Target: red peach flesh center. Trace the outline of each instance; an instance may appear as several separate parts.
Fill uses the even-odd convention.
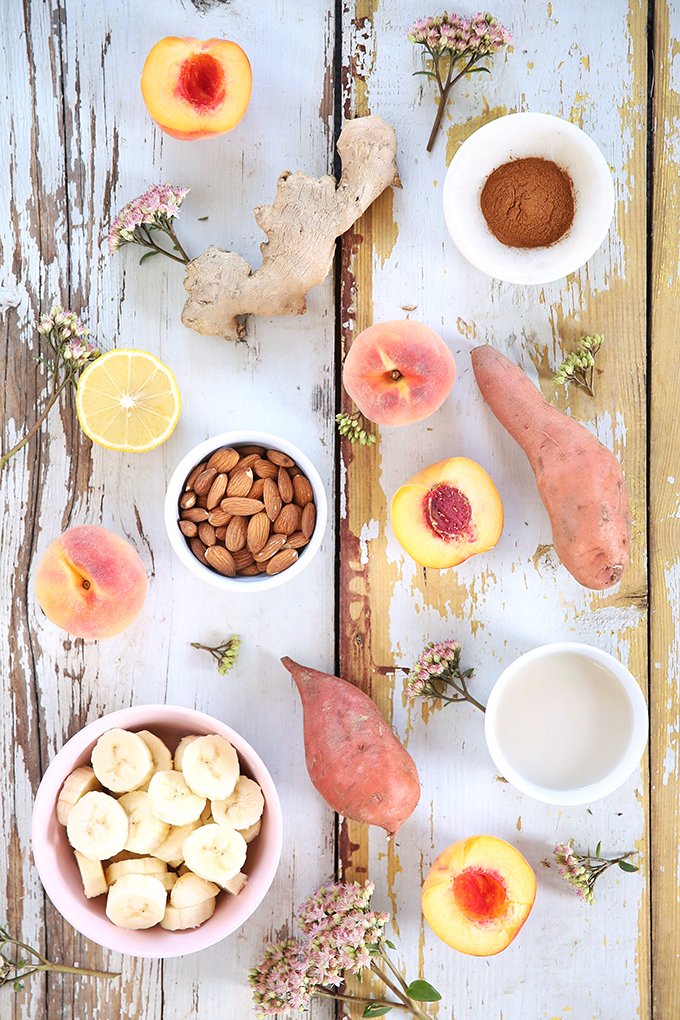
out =
[[[480,868],[467,868],[455,877],[452,884],[453,894],[457,904],[463,913],[473,922],[480,923],[496,920],[505,914],[509,901],[506,890],[501,881],[492,874]]]
[[[217,107],[223,102],[226,91],[224,70],[220,62],[208,53],[198,53],[191,56],[182,64],[178,79],[178,90],[182,98],[197,110],[210,110]]]
[[[472,517],[472,510],[470,502],[464,493],[454,486],[445,483],[441,483],[429,491],[425,499],[425,514],[427,522],[431,529],[438,537],[446,539],[460,538],[468,531]]]

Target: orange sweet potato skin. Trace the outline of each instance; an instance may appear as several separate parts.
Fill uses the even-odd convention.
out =
[[[487,345],[473,349],[471,356],[473,369],[483,396],[495,416],[526,453],[535,475],[538,490],[551,521],[554,547],[559,559],[581,585],[594,590],[604,590],[619,581],[628,562],[631,532],[630,506],[622,470],[615,456],[584,426],[550,405],[524,372],[498,351]]]
[[[415,763],[393,732],[370,697],[345,680],[298,664],[286,657],[281,660],[293,677],[301,697],[304,713],[304,736],[306,763],[310,779],[319,793],[336,812],[355,821],[383,827],[391,838],[412,813],[420,798],[420,783]]]

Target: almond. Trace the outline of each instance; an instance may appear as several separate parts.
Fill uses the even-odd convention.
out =
[[[209,565],[221,574],[231,577],[235,576],[236,572],[236,566],[233,558],[230,552],[221,546],[216,545],[212,545],[205,551],[205,557]]]
[[[254,454],[261,458],[265,453],[265,448],[259,445],[252,444],[239,447],[239,451],[242,457],[249,456]]]
[[[207,508],[210,510],[217,506],[226,493],[228,478],[226,473],[218,473],[215,478],[207,495]]]
[[[215,528],[216,540],[219,542],[223,543],[225,539],[227,529],[226,525],[222,525]]]
[[[248,498],[255,499],[261,499],[263,495],[265,478],[255,478],[250,491],[248,494]]]
[[[309,542],[309,538],[304,535],[302,531],[296,531],[287,537],[285,545],[288,547],[295,549],[301,548]]]
[[[293,476],[292,480],[294,495],[294,500],[299,506],[303,507],[313,500],[313,489],[308,479],[302,474]]]
[[[294,494],[292,482],[290,476],[285,467],[281,466],[279,469],[277,482],[280,495],[284,503],[288,504],[292,502]]]
[[[182,509],[188,509],[194,506],[196,502],[196,494],[192,491],[188,491],[183,494],[179,500],[179,504]]]
[[[255,556],[264,546],[269,536],[270,526],[270,519],[264,511],[252,516],[248,524],[247,533],[247,546]]]
[[[278,474],[278,466],[268,460],[260,459],[253,464],[253,469],[256,475],[260,478],[276,478]]]
[[[198,524],[198,537],[205,546],[210,546],[214,545],[216,541],[215,530],[213,526],[207,521]]]
[[[246,548],[239,550],[233,554],[233,559],[237,570],[240,570],[251,565],[255,562],[252,553]]]
[[[234,516],[228,525],[225,537],[225,546],[230,552],[235,552],[244,547],[246,543],[246,539],[248,528],[248,518],[241,516]]]
[[[279,467],[294,467],[294,462],[290,457],[279,451],[271,450],[267,450],[266,458]]]
[[[292,565],[298,558],[298,554],[296,550],[292,549],[283,549],[272,557],[267,563],[266,572],[270,575],[278,574]]]
[[[196,523],[186,520],[179,520],[179,527],[183,534],[188,538],[192,538],[196,536],[198,532],[198,527]]]
[[[200,508],[207,509],[207,494],[197,496],[196,502],[195,506]]]
[[[252,469],[242,469],[239,464],[239,468],[230,475],[226,489],[226,493],[228,497],[238,497],[247,496],[253,483],[253,474]]]
[[[226,447],[214,452],[208,461],[207,466],[213,468],[219,473],[228,473],[238,464],[240,457],[238,452],[234,449]]]
[[[241,569],[237,572],[239,576],[257,576],[261,572],[258,563],[253,563]]]
[[[261,501],[244,497],[230,497],[222,500],[221,505],[222,509],[235,515],[244,516],[249,516],[260,512],[264,509],[264,505]]]
[[[208,512],[205,508],[194,507],[180,511],[180,519],[191,521],[197,523],[207,520],[208,516]]]
[[[304,536],[309,539],[312,535],[315,527],[316,519],[316,509],[314,503],[311,502],[306,504],[302,512],[301,521],[301,530]]]
[[[184,487],[186,491],[192,490],[195,481],[202,472],[207,466],[206,462],[202,462],[193,469],[188,476]]]
[[[275,533],[290,535],[300,529],[302,512],[300,508],[297,504],[290,503],[282,508],[273,525]]]
[[[258,552],[254,554],[255,561],[259,563],[267,560],[272,557],[275,553],[279,552],[288,539],[284,534],[272,534],[268,539],[263,548]]]
[[[265,509],[270,520],[275,521],[281,510],[283,503],[277,486],[273,479],[265,479],[263,489],[263,498]]]
[[[252,469],[254,463],[261,459],[261,455],[257,453],[253,453],[243,457],[239,464],[239,469]]]
[[[197,496],[207,495],[211,487],[213,481],[217,474],[217,471],[213,468],[207,468],[202,472],[200,473],[194,482],[193,489]]]
[[[191,551],[198,560],[205,565],[208,563],[205,557],[206,546],[202,543],[198,537],[191,538],[190,545]]]
[[[233,515],[225,511],[220,507],[210,510],[208,516],[208,522],[217,528],[228,524],[231,519],[232,519]]]

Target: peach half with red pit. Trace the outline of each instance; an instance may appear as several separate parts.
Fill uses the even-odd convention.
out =
[[[410,320],[397,320],[373,325],[358,335],[349,349],[343,368],[343,383],[347,392],[364,416],[371,421],[388,426],[408,425],[423,420],[439,408],[446,399],[456,378],[456,363],[448,347],[435,331],[421,323]]]
[[[487,551],[497,544],[503,529],[503,504],[491,479],[481,466],[468,459],[459,457],[442,461],[422,470],[397,490],[392,500],[390,515],[395,536],[404,549],[422,566],[441,569],[457,565],[477,553]]]
[[[159,41],[149,53],[142,72],[141,89],[149,113],[165,133],[182,140],[194,140],[222,134],[234,128],[246,112],[251,95],[252,73],[247,56],[237,43],[222,39],[199,40],[192,38],[167,37]]]
[[[529,915],[535,899],[536,882],[533,870],[518,850],[500,838],[481,835],[458,841],[450,846],[437,857],[423,885],[421,900],[423,914],[435,934],[451,947],[468,955],[485,956],[495,955],[505,949],[516,936]]]

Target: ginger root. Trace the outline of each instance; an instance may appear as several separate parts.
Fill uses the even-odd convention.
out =
[[[257,207],[254,212],[257,223],[267,235],[268,241],[262,243],[263,263],[254,273],[242,257],[211,245],[202,255],[188,263],[185,286],[189,295],[182,313],[183,324],[201,333],[235,341],[243,337],[246,328],[238,318],[251,313],[267,316],[301,314],[306,311],[306,292],[323,281],[331,268],[336,238],[349,229],[375,199],[390,185],[400,186],[396,163],[396,135],[393,127],[374,114],[346,122],[336,144],[343,166],[340,184],[330,174],[316,180],[301,172],[284,172],[278,179],[274,205]]]

